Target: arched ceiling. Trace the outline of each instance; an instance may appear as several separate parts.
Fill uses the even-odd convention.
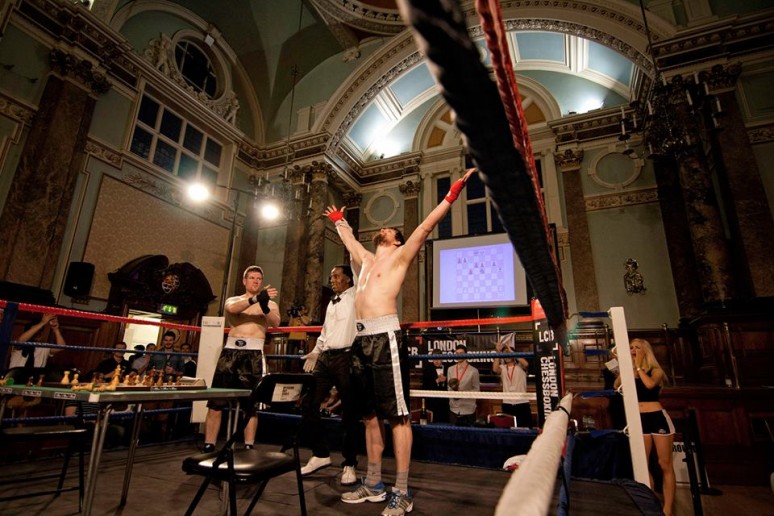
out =
[[[169,0],[210,22],[230,45],[250,79],[265,119],[265,145],[282,140],[289,130],[287,122],[292,81],[288,70],[291,62],[301,71],[296,83],[302,85],[307,75],[319,82],[319,68],[336,62],[340,72],[352,75],[369,63],[369,58],[405,31],[393,0],[314,0],[280,1],[230,0],[227,5],[209,0]],[[508,1],[508,44],[523,98],[532,123],[539,125],[566,116],[623,105],[636,97],[649,64],[644,56],[643,34],[637,0],[578,0],[578,13],[563,14],[564,22],[544,15],[541,19],[527,17],[544,13],[538,9],[553,9],[556,15],[562,8],[550,2]],[[351,155],[362,162],[395,155],[414,149],[418,129],[439,98],[426,65],[420,62],[380,86],[365,105],[359,105],[341,139]],[[295,111],[330,99],[335,86],[327,90],[318,85],[306,85],[295,92]],[[490,59],[479,30],[473,29],[472,33],[485,63]],[[475,28],[471,2],[462,2]],[[654,32],[656,38],[667,30],[662,20]],[[595,10],[580,7],[605,4]],[[133,0],[137,2],[161,2],[167,0]],[[513,17],[523,11],[525,18]],[[343,74],[339,81],[348,80]]]

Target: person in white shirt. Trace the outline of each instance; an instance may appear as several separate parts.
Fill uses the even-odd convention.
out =
[[[500,375],[503,392],[527,393],[527,372],[529,365],[527,361],[520,357],[515,358],[509,357],[502,360],[498,358],[493,358],[493,374]],[[532,415],[529,401],[525,399],[503,400],[502,411],[506,414],[513,415],[516,419],[517,427],[532,428]],[[509,353],[514,351],[505,340],[512,337],[512,334],[499,339],[496,345],[496,352]]]
[[[466,359],[462,358],[457,360],[456,364],[448,368],[447,375],[447,379],[448,390],[453,391],[480,391],[480,377],[478,369],[472,366]],[[476,418],[477,399],[473,398],[449,398],[450,420],[450,424],[457,426],[472,426]],[[457,344],[455,351],[456,355],[467,354],[467,347],[462,344]]]
[[[38,368],[45,368],[49,357],[62,350],[54,348],[34,347],[24,347],[14,347],[11,354],[9,368],[19,367]],[[58,320],[55,314],[47,314],[43,315],[41,320],[36,323],[31,323],[25,326],[24,331],[17,339],[18,342],[29,342],[33,341],[42,342],[46,340],[50,340],[50,334],[46,335],[43,331],[49,326],[54,336],[55,343],[61,345],[65,345],[66,343],[60,329]]]
[[[353,272],[349,265],[337,265],[331,270],[330,284],[335,294],[327,306],[324,324],[313,350],[304,357],[304,371],[312,373],[316,381],[313,393],[306,398],[303,413],[302,424],[306,438],[310,441],[313,455],[301,471],[302,475],[308,475],[331,464],[329,445],[326,441],[320,419],[320,405],[335,385],[342,404],[342,422],[344,429],[342,452],[344,458],[341,485],[354,485],[357,481],[356,471],[357,459],[357,433],[360,429],[359,420],[353,409],[352,394],[350,388],[351,346],[356,334],[355,294]]]

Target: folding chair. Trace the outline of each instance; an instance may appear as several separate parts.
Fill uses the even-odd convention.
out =
[[[223,447],[215,452],[198,454],[187,458],[183,461],[182,470],[188,474],[203,475],[205,478],[186,512],[186,516],[191,516],[211,481],[220,481],[228,484],[230,512],[234,516],[238,513],[235,488],[237,484],[259,483],[259,487],[244,515],[249,515],[252,511],[270,479],[289,472],[295,472],[296,476],[302,515],[307,515],[306,510],[297,437],[297,431],[290,436],[290,442],[277,452],[263,452],[257,449],[247,449],[234,450],[233,445],[236,439],[240,437],[249,419],[250,411],[246,410],[245,415],[240,422],[237,431],[233,433]],[[263,377],[252,392],[250,408],[256,403],[273,404],[295,404],[309,392],[314,382],[312,374],[296,373],[273,373]],[[287,448],[292,448],[293,454],[286,453]]]
[[[58,425],[31,425],[19,427],[0,427],[0,445],[10,450],[14,445],[29,443],[36,443],[38,448],[47,447],[55,443],[66,441],[62,470],[57,474],[48,474],[31,477],[4,479],[0,480],[0,484],[4,485],[22,482],[27,483],[31,481],[43,480],[51,478],[59,478],[56,489],[30,492],[0,498],[0,502],[32,497],[51,495],[58,496],[63,492],[79,490],[79,510],[82,509],[84,490],[84,453],[85,443],[88,436],[81,420],[79,425],[62,424]],[[72,452],[77,452],[79,464],[78,473],[78,486],[64,488],[64,484]],[[8,371],[6,378],[13,378],[19,383],[30,371],[23,368],[15,368]],[[0,409],[0,420],[3,417],[8,399],[3,399]]]

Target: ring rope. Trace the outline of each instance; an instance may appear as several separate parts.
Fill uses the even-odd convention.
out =
[[[542,432],[534,441],[527,456],[513,474],[504,489],[498,502],[495,513],[496,516],[508,516],[513,514],[513,507],[519,507],[519,514],[532,515],[542,515],[549,514],[549,505],[553,496],[554,484],[565,442],[567,433],[568,414],[571,410],[573,395],[569,392],[559,403],[565,410],[554,410],[547,418]]]
[[[28,342],[14,341],[10,341],[10,345],[21,348],[28,347],[36,348],[35,347],[56,349],[63,350],[98,352],[105,353],[105,352],[114,353],[121,352],[125,354],[137,354],[139,350],[128,349],[122,350],[118,350],[114,348],[97,347],[89,346],[67,345],[26,341]],[[169,355],[192,356],[197,356],[199,353],[189,352],[181,352],[151,351],[143,351],[142,354]]]
[[[537,398],[535,393],[498,392],[490,391],[449,391],[412,389],[410,392],[410,397],[421,398],[437,398],[472,399],[509,400],[521,400],[536,401]]]
[[[37,313],[51,313],[57,315],[118,323],[147,325],[187,331],[201,331],[201,326],[184,325],[162,320],[158,321],[132,318],[113,315],[25,303],[16,303],[19,310]],[[522,323],[530,323],[535,320],[531,315],[496,318],[470,319],[401,323],[402,330],[420,329],[461,327],[468,326],[486,326]],[[315,332],[319,333],[323,326],[281,326],[268,328],[267,333]],[[0,308],[5,308],[11,301],[0,299]],[[224,330],[228,332],[228,327]]]
[[[24,417],[4,418],[0,421],[3,425],[10,424],[28,423],[67,422],[85,420],[96,420],[98,415],[94,413],[78,416],[44,416]],[[175,408],[157,409],[143,410],[142,415],[151,415],[168,413],[189,412],[193,409],[190,407],[177,407]],[[109,419],[126,419],[133,418],[135,413],[127,410],[128,411],[112,412]]]
[[[78,317],[87,319],[121,323],[149,325],[181,330],[192,331],[202,331],[200,326],[185,325],[161,321],[157,321],[116,316],[102,313],[88,312],[49,306],[44,306],[26,303],[16,303],[19,310],[37,313],[46,313],[71,317]],[[6,300],[0,300],[0,308],[5,308],[10,302]]]

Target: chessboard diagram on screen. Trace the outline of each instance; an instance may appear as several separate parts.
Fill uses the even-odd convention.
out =
[[[454,258],[456,265],[455,271],[457,279],[455,287],[455,300],[459,302],[475,302],[504,300],[513,295],[509,290],[512,286],[512,282],[506,280],[505,269],[506,263],[510,263],[510,256],[505,255],[513,251],[501,246],[487,246],[477,248],[456,250]]]

